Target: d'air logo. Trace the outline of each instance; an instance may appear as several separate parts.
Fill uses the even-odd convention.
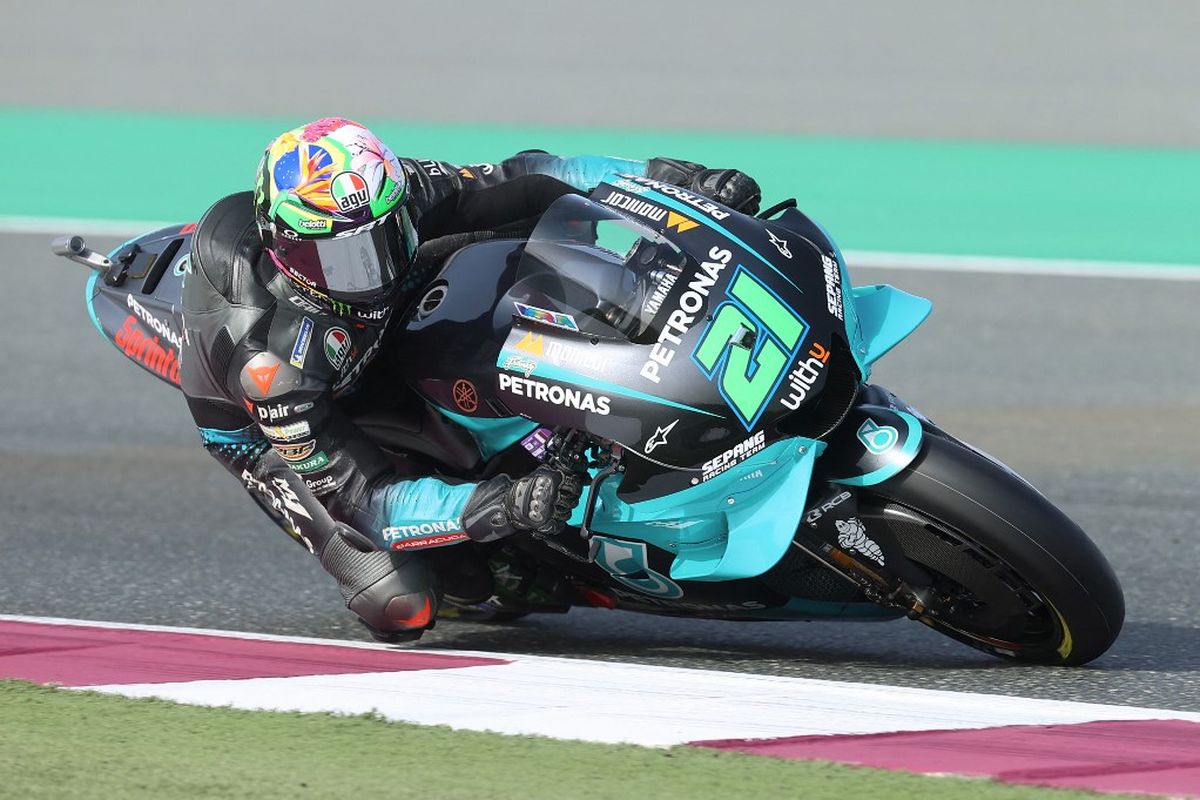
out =
[[[347,171],[337,175],[330,184],[330,193],[339,209],[344,212],[352,211],[367,205],[369,201],[369,190],[366,182],[358,173]]]

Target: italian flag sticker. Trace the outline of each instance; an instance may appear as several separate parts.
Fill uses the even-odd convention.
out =
[[[345,363],[351,348],[351,337],[345,329],[336,327],[329,330],[324,336],[324,350],[326,358],[334,368],[340,370]]]

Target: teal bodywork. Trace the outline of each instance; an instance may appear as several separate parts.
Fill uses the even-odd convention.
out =
[[[102,338],[111,343],[111,341],[105,333],[96,313],[93,302],[97,291],[96,285],[100,277],[100,272],[92,272],[88,280],[85,285],[85,302],[90,319]]]
[[[886,454],[887,462],[882,466],[869,472],[841,477],[830,478],[830,482],[851,486],[867,486],[879,484],[894,476],[911,463],[919,451],[923,435],[923,428],[918,418],[906,412],[894,410],[895,414],[903,420],[907,427],[905,439],[902,445],[888,450]]]
[[[803,506],[796,498],[806,496],[813,466],[825,445],[810,439],[796,438],[778,441],[715,477],[666,497],[629,504],[617,497],[615,477],[602,484],[592,526],[595,531],[640,540],[676,554],[669,573],[674,580],[713,581],[735,580],[760,575],[777,563],[793,539]],[[582,512],[577,511],[573,524],[581,522]]]
[[[864,369],[864,375],[869,374],[869,367],[915,330],[928,316],[932,308],[932,301],[899,290],[889,285],[871,285],[852,288],[853,301],[861,337],[854,350]]]
[[[668,577],[678,581],[730,581],[758,576],[776,564],[790,545],[803,511],[815,462],[826,447],[824,442],[799,437],[778,441],[713,478],[666,497],[628,504],[616,496],[621,477],[613,476],[601,485],[591,527],[596,533],[645,543],[675,554]],[[856,332],[854,347],[864,371],[916,328],[930,314],[931,302],[884,285],[857,287],[846,293],[848,328]],[[537,425],[520,417],[497,420],[477,419],[443,411],[446,416],[463,425],[474,435],[486,457],[513,444]],[[899,411],[909,429],[903,445],[890,456],[888,466],[866,475],[848,476],[837,481],[849,485],[871,485],[891,477],[915,457],[921,442],[921,424],[916,417]],[[837,607],[837,616],[848,615],[847,608],[859,609],[863,604],[804,604],[802,616],[823,616]],[[545,377],[591,385],[596,381],[558,369]],[[569,523],[580,525],[584,506],[581,502]],[[862,616],[893,616],[871,605],[881,613],[853,613]],[[669,597],[671,590],[664,586],[657,596]],[[548,365],[540,365],[535,375],[549,372]]]
[[[434,407],[444,416],[466,429],[473,437],[483,458],[487,460],[521,440],[539,426],[536,422],[520,417],[490,418],[476,418],[452,412],[435,405]]]
[[[872,285],[853,287],[845,260],[836,242],[824,227],[814,220],[814,224],[822,231],[831,245],[838,264],[841,281],[843,316],[853,355],[859,367],[865,383],[869,378],[871,365],[912,332],[926,319],[932,309],[932,301],[899,290],[889,285]]]

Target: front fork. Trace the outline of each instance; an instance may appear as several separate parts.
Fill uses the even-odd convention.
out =
[[[809,495],[810,501],[792,544],[860,589],[872,601],[891,608],[900,608],[913,618],[926,614],[932,603],[929,588],[932,578],[927,571],[907,558],[896,536],[883,524],[868,528],[858,515],[858,499],[861,488],[880,484],[899,473],[918,456],[928,418],[882,387],[866,385],[860,392],[857,402],[837,429],[827,438],[827,448],[818,461]]]

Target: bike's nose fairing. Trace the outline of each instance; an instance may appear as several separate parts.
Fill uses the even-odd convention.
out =
[[[720,471],[723,457],[763,430],[769,442],[797,434],[784,423],[821,394],[831,369],[850,374],[841,399],[847,408],[860,375],[846,339],[840,267],[832,250],[784,226],[740,216],[710,202],[646,179],[626,177],[600,187],[591,198],[563,197],[544,215],[526,247],[511,292],[515,322],[498,356],[500,398],[514,411],[540,420],[564,405],[588,414],[581,428],[619,443],[653,464],[697,472],[703,481]]]

